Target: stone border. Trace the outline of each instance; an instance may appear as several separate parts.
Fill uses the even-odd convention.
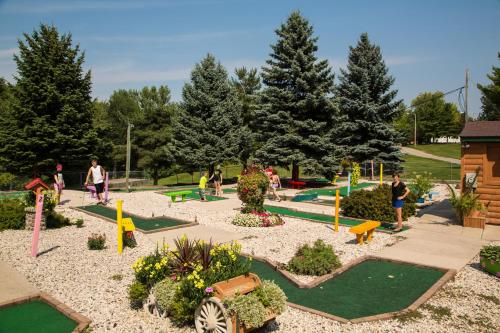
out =
[[[355,324],[365,322],[389,319],[394,318],[411,311],[415,311],[418,307],[427,301],[445,284],[454,277],[457,272],[456,270],[404,261],[392,259],[388,259],[370,255],[366,255],[353,260],[346,265],[328,274],[319,277],[308,283],[303,283],[295,278],[292,274],[279,268],[278,264],[264,257],[252,256],[253,259],[263,262],[268,264],[281,274],[288,280],[299,288],[310,289],[315,287],[322,283],[343,273],[353,267],[367,260],[372,260],[385,261],[416,266],[429,269],[435,269],[445,273],[442,277],[438,280],[425,292],[411,304],[407,307],[398,311],[393,312],[383,313],[376,315],[357,318],[351,320],[289,302],[286,304],[294,308],[318,315],[344,323],[351,323]]]
[[[136,230],[141,232],[145,234],[149,234],[159,232],[188,227],[199,225],[198,221],[191,222],[175,218],[168,217],[164,217],[179,222],[182,224],[177,226],[167,227],[151,230],[144,230],[137,227],[136,226]],[[78,207],[70,207],[70,208],[90,215],[104,220],[112,223],[116,224],[116,220],[91,212],[87,211]],[[133,218],[135,217],[137,218],[154,221],[161,217],[148,218],[144,217],[134,214],[123,211],[123,213]],[[110,209],[116,211],[116,209],[107,207]]]
[[[279,215],[286,216],[286,217],[304,220],[325,225],[330,225],[330,223],[325,222],[311,219],[302,217],[291,216],[282,214],[276,214]],[[280,206],[270,205],[268,204],[264,206],[269,206],[277,208],[283,208],[297,212],[311,214],[322,215],[326,215],[326,214],[310,212],[306,211],[302,211],[295,208],[291,208]],[[389,230],[385,230],[375,229],[376,232],[379,232],[387,234],[394,235],[401,233],[399,232],[394,232]],[[339,215],[339,219],[341,218],[349,220],[358,221],[362,221],[364,220],[360,219]],[[344,224],[339,221],[339,226],[349,227],[353,227],[354,226]],[[409,228],[401,231],[406,231],[411,229],[411,227],[407,226]],[[335,225],[334,220],[333,220],[331,224]],[[381,225],[385,223],[389,223],[387,222],[381,222]],[[334,218],[334,216],[331,217]]]
[[[38,300],[42,301],[62,313],[67,317],[77,323],[77,327],[71,333],[79,333],[86,329],[92,321],[90,319],[77,312],[48,294],[43,292],[38,292],[27,296],[14,299],[6,302],[0,303],[0,309],[12,306],[14,305],[26,303],[31,301]]]

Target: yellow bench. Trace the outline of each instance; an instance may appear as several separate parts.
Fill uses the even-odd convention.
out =
[[[135,231],[135,226],[132,219],[130,218],[122,218],[122,224],[124,232]]]
[[[352,233],[356,234],[356,238],[357,244],[363,244],[364,242],[364,234],[366,231],[367,235],[367,242],[371,241],[375,228],[380,227],[381,223],[377,221],[368,220],[370,221],[365,221],[365,222],[350,228],[349,231]]]

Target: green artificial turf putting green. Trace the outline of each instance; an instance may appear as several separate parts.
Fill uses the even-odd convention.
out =
[[[131,216],[123,212],[123,219],[128,217],[132,218],[134,225],[138,228],[147,231],[164,228],[177,226],[189,223],[185,222],[179,220],[167,218],[167,217],[143,218],[136,216]],[[90,205],[88,206],[82,206],[78,208],[116,221],[116,210],[104,206],[98,205]]]
[[[313,213],[298,211],[290,209],[283,207],[271,206],[265,205],[264,207],[268,212],[287,216],[306,219],[325,223],[334,224],[334,216],[332,215],[321,214]],[[362,220],[339,217],[339,224],[346,226],[355,226],[364,222],[364,220]],[[390,231],[395,228],[390,224],[383,224],[376,230]],[[404,225],[402,231],[409,229]]]
[[[10,306],[0,309],[0,333],[12,333],[16,332],[29,333],[71,333],[77,327],[77,323],[72,320],[59,311],[43,301],[38,300]]]
[[[348,188],[347,186],[345,186],[335,189],[312,189],[301,192],[298,194],[317,194],[320,196],[335,196],[336,194],[336,189],[340,190],[340,196],[347,196],[347,192]],[[364,182],[365,183],[359,183],[359,184],[355,186],[351,186],[351,192],[355,190],[357,190],[372,186],[374,186],[377,184]]]
[[[288,297],[288,301],[303,306],[347,319],[353,319],[401,310],[409,306],[415,301],[443,276],[443,272],[435,269],[420,267],[407,264],[375,260],[370,259],[362,262],[343,273],[311,289],[302,289],[298,288],[272,267],[266,263],[255,260],[252,263],[251,271],[255,273],[263,280],[272,280],[280,286]]]

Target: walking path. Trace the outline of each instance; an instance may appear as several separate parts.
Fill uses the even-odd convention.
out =
[[[453,219],[453,212],[448,201],[446,200],[426,209],[419,222],[411,227],[413,228],[398,235],[402,236],[407,238],[391,247],[388,247],[377,255],[384,258],[402,260],[419,264],[448,268],[458,270],[462,268],[477,255],[482,246],[492,241],[500,241],[500,227],[494,226],[488,226],[484,229],[472,228],[466,228],[461,226],[449,224]]]
[[[459,159],[449,158],[435,155],[431,154],[415,149],[408,147],[401,147],[401,151],[402,153],[416,156],[431,159],[443,161],[455,164],[459,164],[461,163]]]
[[[28,282],[25,277],[12,268],[10,264],[0,261],[0,304],[9,302],[15,299],[21,298],[30,296],[37,293],[38,289]]]

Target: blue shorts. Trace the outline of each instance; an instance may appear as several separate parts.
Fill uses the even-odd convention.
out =
[[[392,203],[393,208],[402,208],[404,204],[404,201],[403,200],[395,199],[397,200],[393,200]]]

